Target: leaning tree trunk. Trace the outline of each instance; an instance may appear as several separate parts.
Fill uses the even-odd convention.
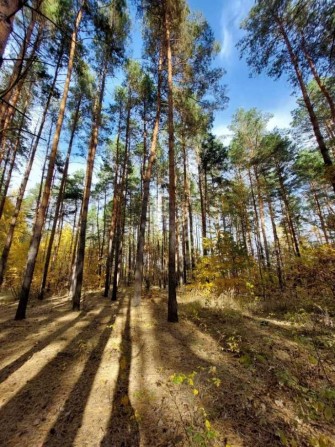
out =
[[[318,144],[319,149],[323,159],[326,170],[326,174],[331,184],[335,193],[335,175],[333,167],[333,163],[330,157],[328,148],[325,143],[315,111],[306,86],[304,81],[302,72],[300,68],[298,58],[294,51],[290,41],[287,33],[282,23],[277,17],[276,20],[288,51],[302,94],[305,105],[313,128],[314,134]]]
[[[16,107],[20,98],[22,89],[25,84],[25,79],[30,70],[33,63],[34,57],[40,46],[42,41],[41,37],[42,37],[43,26],[41,23],[34,41],[33,43],[31,41],[36,23],[35,11],[29,25],[19,54],[18,59],[14,65],[13,71],[7,88],[0,93],[0,98],[2,101],[0,108],[0,126],[1,130],[0,137],[0,163],[1,165],[3,154],[3,150],[6,139],[6,131],[10,126],[17,111]],[[29,55],[25,54],[31,46],[31,50]],[[23,58],[28,59],[24,66],[23,64]]]
[[[315,185],[311,181],[310,184],[310,188],[313,195],[317,210],[317,214],[319,218],[321,227],[325,240],[326,244],[329,244],[329,238],[328,234],[325,220],[323,214],[318,196]]]
[[[168,322],[178,322],[178,312],[176,292],[176,195],[175,172],[174,125],[173,115],[174,111],[173,88],[172,54],[170,35],[170,25],[168,16],[165,10],[165,27],[166,49],[168,80],[168,143],[169,151],[168,155],[169,159],[169,226],[169,259],[168,282]]]
[[[0,219],[2,218],[7,196],[7,194],[11,180],[12,174],[15,164],[16,159],[20,145],[21,141],[21,135],[23,128],[25,120],[23,115],[22,115],[18,132],[15,143],[14,148],[9,148],[9,152],[11,153],[11,157],[8,171],[6,180],[3,189],[1,184],[0,190],[1,194],[0,209]],[[26,100],[25,99],[24,113],[26,113],[30,99],[30,94],[28,94]]]
[[[63,201],[70,159],[74,139],[78,124],[81,101],[81,96],[78,100],[73,120],[70,139],[65,162],[63,173],[56,204],[54,215],[53,223],[48,244],[42,277],[42,280],[40,290],[38,297],[39,300],[43,300],[46,286],[51,256],[59,215],[60,208]]]
[[[162,81],[161,77],[162,65],[162,59],[160,55],[158,70],[157,101],[156,110],[156,114],[151,144],[150,154],[146,171],[145,170],[143,181],[143,192],[140,223],[140,227],[138,236],[136,260],[135,279],[134,290],[133,305],[138,306],[141,300],[141,296],[143,273],[143,261],[145,238],[145,233],[147,217],[147,212],[150,193],[150,185],[153,167],[157,157],[156,149],[158,136],[161,111],[161,85]]]
[[[329,106],[333,123],[334,125],[335,123],[335,104],[333,99],[329,91],[324,83],[320,77],[314,62],[312,58],[307,50],[304,37],[302,34],[302,44],[303,52],[306,58],[312,74],[314,78],[325,98]]]
[[[16,13],[22,8],[23,4],[23,0],[0,0],[0,68],[2,65],[4,52],[10,35],[13,29],[13,24]]]
[[[77,15],[74,30],[72,34],[71,39],[69,58],[67,72],[62,99],[60,105],[57,123],[49,158],[48,169],[44,187],[43,194],[40,205],[37,211],[36,217],[33,229],[33,235],[30,244],[25,272],[21,290],[19,296],[19,303],[15,318],[17,320],[25,319],[26,314],[26,310],[37,257],[38,253],[44,224],[51,191],[51,187],[57,155],[59,141],[63,123],[73,67],[77,42],[78,31],[82,16],[83,11],[81,7]]]

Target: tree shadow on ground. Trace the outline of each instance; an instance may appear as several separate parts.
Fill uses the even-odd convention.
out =
[[[154,302],[154,318],[157,322],[156,329],[154,336],[157,344],[155,362],[171,372],[189,374],[193,371],[197,372],[195,382],[200,391],[194,402],[194,406],[203,406],[209,419],[216,425],[221,426],[224,436],[232,436],[237,435],[241,442],[235,445],[250,445],[262,447],[265,445],[280,446],[285,442],[296,442],[299,447],[308,446],[310,438],[316,434],[312,422],[304,434],[304,427],[297,427],[298,410],[295,400],[297,395],[294,389],[285,390],[278,380],[276,372],[267,361],[262,358],[257,359],[257,352],[252,360],[252,364],[247,365],[241,362],[242,355],[232,352],[222,352],[223,360],[207,355],[205,346],[203,356],[196,353],[194,347],[199,341],[199,329],[214,340],[219,341],[227,323],[220,322],[218,312],[205,309],[201,316],[194,321],[195,326],[183,321],[178,325],[172,325],[165,322],[162,308],[163,302]],[[251,340],[256,337],[264,340],[264,334],[257,332],[257,328],[250,324],[246,329]],[[212,376],[209,372],[215,368],[215,378],[220,378],[221,383],[218,388],[211,380]],[[331,434],[331,440],[334,435],[334,430],[329,422],[323,431],[326,435]],[[199,323],[200,320],[209,324],[205,331]],[[192,428],[192,418],[190,416],[187,429]],[[176,396],[181,389],[179,384],[175,389]],[[228,317],[228,325],[236,325],[234,318],[230,323]],[[236,328],[231,327],[230,330],[237,335]],[[183,400],[178,405],[183,409]],[[279,403],[278,408],[275,403],[277,399]],[[222,325],[218,334],[218,326]],[[187,325],[190,330],[185,330]]]
[[[18,369],[28,360],[36,353],[40,351],[50,344],[54,340],[59,337],[71,327],[85,315],[79,314],[76,318],[63,324],[63,325],[50,335],[37,342],[37,344],[12,362],[0,370],[0,383],[7,379],[10,375]],[[6,343],[5,339],[2,343]],[[8,338],[11,336],[9,334]]]
[[[232,425],[238,429],[242,422],[248,440],[247,444],[259,445],[260,439],[275,445],[290,444],[296,442],[298,446],[310,445],[311,440],[324,436],[334,439],[335,431],[331,421],[321,413],[314,412],[313,407],[318,401],[323,400],[325,407],[331,406],[335,410],[333,401],[323,397],[324,390],[332,387],[321,367],[310,360],[315,353],[313,346],[301,341],[306,331],[276,324],[256,318],[245,316],[234,310],[221,310],[200,306],[193,307],[193,303],[180,305],[181,312],[205,334],[216,340],[227,360],[227,367],[223,374],[223,381],[229,390],[225,397],[234,397],[230,402],[228,398],[222,414],[231,416]],[[248,409],[248,414],[243,415],[243,408]],[[234,375],[229,374],[229,371],[235,371]]]
[[[50,412],[55,413],[54,403],[63,394],[63,387],[67,380],[71,380],[71,373],[80,361],[80,346],[89,342],[95,335],[101,321],[111,314],[111,306],[104,308],[93,318],[91,322],[78,333],[64,349],[60,352],[34,377],[0,409],[0,419],[4,430],[0,430],[0,444],[9,447],[18,445],[20,438],[24,440],[34,436],[34,432],[44,433],[43,426],[50,416]],[[111,328],[107,327],[103,332],[86,365],[90,365],[90,372],[84,367],[84,372],[86,381],[84,386],[84,374],[79,382],[79,386],[84,395],[81,401],[76,402],[79,411],[75,413],[71,425],[67,421],[69,430],[65,437],[57,436],[57,428],[61,426],[60,420],[64,420],[64,410],[57,420],[54,434],[49,436],[46,446],[57,445],[70,446],[66,438],[71,439],[79,428],[83,409],[89,392],[92,381],[105,345],[110,335]],[[74,398],[75,392],[71,394],[70,400]],[[58,442],[52,442],[52,435]]]
[[[81,426],[85,408],[91,391],[95,376],[100,365],[104,350],[113,330],[113,324],[119,315],[118,311],[120,308],[122,301],[117,303],[116,315],[115,313],[107,323],[105,328],[99,338],[98,342],[91,352],[87,360],[84,368],[80,376],[67,399],[66,400],[62,410],[43,444],[48,447],[65,446],[72,446],[78,431]]]
[[[129,393],[129,383],[132,354],[132,345],[130,329],[131,320],[131,308],[129,299],[127,311],[125,326],[122,338],[121,347],[121,354],[118,377],[112,405],[112,411],[105,435],[100,444],[101,447],[139,447],[140,443],[140,437],[139,428],[134,410],[131,404]]]

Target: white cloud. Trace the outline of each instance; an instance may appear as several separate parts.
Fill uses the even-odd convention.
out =
[[[223,58],[228,58],[231,54],[233,47],[233,41],[232,34],[228,29],[227,27],[223,27],[222,34],[222,41],[220,55]]]
[[[222,50],[221,48],[220,56],[225,59],[229,58],[232,54],[235,45],[239,39],[241,34],[240,25],[241,21],[245,18],[251,6],[252,6],[253,0],[225,0],[223,6],[221,14],[221,28],[222,26],[221,37],[222,41],[221,44]]]
[[[269,120],[267,127],[267,129],[271,131],[275,128],[277,128],[281,129],[290,127],[290,124],[292,120],[291,112],[287,112],[283,111],[285,112],[279,112],[275,113],[273,117]]]
[[[229,130],[228,125],[222,124],[218,124],[220,125],[215,125],[212,131],[215,136],[221,140],[224,144],[229,145],[232,139],[233,135],[231,131]]]
[[[291,112],[296,106],[296,98],[291,97],[291,99],[282,104],[275,109],[268,111],[274,116],[268,121],[267,129],[270,131],[277,127],[280,129],[289,128],[292,121],[292,117]]]

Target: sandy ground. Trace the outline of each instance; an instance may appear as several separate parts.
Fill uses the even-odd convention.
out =
[[[335,397],[334,345],[318,346],[314,356],[307,329],[270,319],[265,320],[231,311],[221,311],[205,307],[189,298],[182,298],[180,309],[182,318],[179,324],[167,324],[165,294],[157,291],[145,299],[141,307],[133,308],[129,305],[131,292],[124,289],[118,302],[111,303],[98,293],[86,294],[81,312],[73,313],[67,300],[58,296],[41,303],[33,302],[29,308],[27,321],[13,322],[16,303],[0,300],[0,446],[8,447],[75,446],[81,447],[214,446],[248,446],[330,447],[335,445],[334,405]],[[317,336],[334,342],[333,329],[323,329]]]

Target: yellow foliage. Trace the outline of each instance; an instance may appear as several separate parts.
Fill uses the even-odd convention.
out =
[[[6,273],[6,282],[7,286],[17,287],[21,280],[21,276],[25,265],[29,246],[30,236],[23,213],[21,212],[18,218],[12,243],[10,254],[8,261]],[[10,199],[6,199],[3,215],[0,224],[0,250],[2,250],[4,246],[12,217],[15,208],[13,203]]]

